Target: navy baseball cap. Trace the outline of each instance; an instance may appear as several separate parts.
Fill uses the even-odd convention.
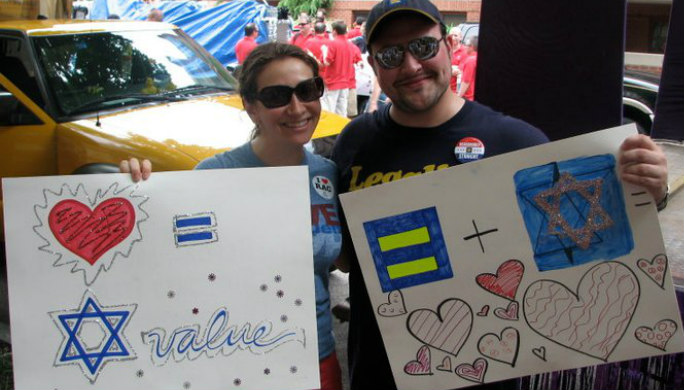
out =
[[[434,4],[428,0],[383,0],[374,6],[371,10],[366,23],[366,31],[365,37],[367,45],[371,43],[374,33],[378,31],[378,28],[387,17],[397,12],[412,12],[423,16],[431,20],[436,24],[440,24],[444,28],[446,28],[440,13]]]

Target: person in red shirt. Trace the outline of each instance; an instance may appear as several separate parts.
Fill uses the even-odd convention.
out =
[[[311,26],[311,23],[308,16],[301,15],[300,18],[299,31],[294,34],[291,38],[289,43],[299,47],[306,51],[306,43],[309,39],[313,37],[313,34]]]
[[[449,32],[448,39],[452,46],[452,76],[450,84],[451,88],[454,92],[458,92],[458,87],[459,77],[462,76],[462,66],[468,56],[466,46],[462,44],[462,33],[461,29],[457,27],[453,27]]]
[[[459,90],[458,95],[468,100],[474,100],[474,96],[476,75],[477,54],[478,42],[478,37],[476,36],[470,38],[466,46],[469,57],[465,61],[463,65],[463,73]]]
[[[244,32],[245,36],[236,44],[235,49],[238,64],[242,64],[251,51],[258,46],[256,39],[258,37],[259,31],[254,23],[248,23],[244,28]]]
[[[330,44],[330,40],[327,35],[325,23],[317,22],[314,26],[314,36],[305,43],[307,53],[315,58],[319,65],[319,74],[326,82],[326,77],[325,75],[328,64],[324,62],[327,56]]]
[[[346,39],[346,25],[341,21],[337,21],[332,24],[333,38],[330,42],[330,46],[326,57],[324,63],[328,64],[328,68],[325,73],[326,90],[322,100],[325,109],[342,116],[347,116],[348,104],[348,94],[350,88],[355,88],[355,74],[354,63],[361,61],[360,49]]]
[[[356,37],[360,36],[363,34],[362,29],[362,27],[365,22],[365,18],[363,17],[357,17],[354,23],[353,28],[349,31],[347,35],[347,39],[352,39]]]

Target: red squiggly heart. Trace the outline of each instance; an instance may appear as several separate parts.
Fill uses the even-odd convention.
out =
[[[109,250],[117,245],[129,236],[135,224],[135,209],[129,201],[123,198],[112,198],[102,202],[91,211],[89,207],[78,201],[71,199],[64,200],[58,203],[51,209],[48,220],[50,229],[57,240],[66,248],[92,265],[96,263],[99,258]]]
[[[511,300],[515,300],[516,294],[524,273],[524,267],[523,263],[515,259],[511,259],[503,263],[498,267],[496,275],[489,273],[479,274],[476,278],[477,284],[488,291],[498,296]]]

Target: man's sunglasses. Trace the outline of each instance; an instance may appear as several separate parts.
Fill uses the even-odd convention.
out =
[[[406,46],[402,45],[395,45],[386,47],[378,50],[374,57],[381,66],[386,69],[391,69],[399,67],[403,63],[406,50],[408,50],[414,58],[420,61],[424,61],[435,57],[439,50],[440,41],[445,39],[445,37],[437,38],[430,36],[425,36],[409,41]]]
[[[290,103],[293,94],[295,94],[300,102],[311,102],[320,98],[324,92],[324,83],[321,77],[315,77],[301,82],[294,87],[285,86],[279,85],[266,87],[257,93],[256,99],[260,101],[266,108],[276,108],[285,106]]]

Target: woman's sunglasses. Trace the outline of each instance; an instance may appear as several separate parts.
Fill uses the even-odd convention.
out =
[[[266,108],[276,108],[285,106],[290,103],[293,94],[297,96],[298,100],[302,102],[311,102],[320,98],[324,92],[324,83],[321,77],[315,77],[301,82],[294,87],[285,86],[279,85],[266,87],[257,93],[256,99],[260,101]]]
[[[403,63],[406,50],[410,52],[415,59],[422,61],[433,58],[439,51],[439,45],[441,40],[445,39],[445,37],[437,38],[429,36],[425,36],[409,41],[406,46],[402,45],[395,45],[386,47],[377,51],[374,57],[381,66],[386,69],[391,69],[399,67]]]

